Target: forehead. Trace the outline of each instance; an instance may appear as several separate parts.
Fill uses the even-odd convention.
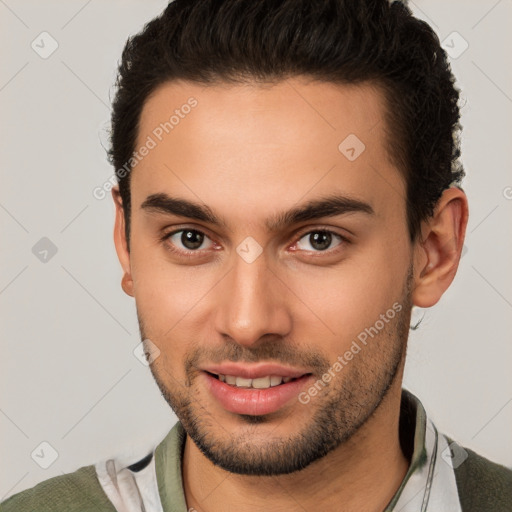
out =
[[[132,171],[132,203],[136,208],[151,194],[165,193],[205,203],[214,210],[239,215],[242,222],[244,213],[252,219],[319,196],[334,192],[365,200],[377,209],[405,204],[404,187],[401,175],[389,160],[384,116],[385,108],[383,93],[372,84],[346,85],[310,81],[297,77],[273,84],[208,85],[186,82],[169,82],[159,87],[146,101],[141,115],[136,150],[144,146],[151,147]]]

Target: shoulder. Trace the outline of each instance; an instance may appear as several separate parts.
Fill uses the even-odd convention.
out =
[[[97,478],[94,464],[80,468],[74,472],[54,477],[46,480],[29,489],[20,492],[0,503],[0,512],[102,512],[115,512],[115,509],[104,492]]]
[[[462,512],[471,512],[475,511],[482,512],[510,512],[512,508],[512,470],[504,466],[491,461],[467,448],[463,448],[467,456],[454,470]],[[453,441],[447,437],[451,445]]]

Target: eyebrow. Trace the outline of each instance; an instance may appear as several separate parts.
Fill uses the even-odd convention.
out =
[[[294,207],[287,211],[278,213],[266,220],[266,226],[269,231],[278,231],[298,223],[326,217],[332,217],[352,213],[361,213],[374,216],[374,211],[370,204],[355,198],[339,195],[331,195],[329,196],[315,199]],[[163,193],[149,195],[142,204],[141,209],[151,212],[167,214],[183,217],[209,223],[216,226],[227,228],[226,222],[215,214],[207,205],[180,198],[175,198]]]

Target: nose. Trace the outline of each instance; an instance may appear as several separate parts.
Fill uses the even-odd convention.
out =
[[[216,297],[216,328],[218,333],[229,337],[238,344],[248,347],[255,345],[258,341],[269,334],[283,337],[288,335],[292,328],[291,314],[286,305],[286,287],[281,280],[277,278],[275,272],[268,267],[264,252],[256,260],[249,263],[235,254],[233,268],[222,281]]]

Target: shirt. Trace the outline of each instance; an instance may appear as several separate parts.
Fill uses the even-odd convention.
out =
[[[409,468],[399,488],[383,512],[491,512],[512,511],[512,470],[492,462],[459,445],[438,431],[435,425],[428,417],[419,399],[403,388],[402,395],[399,432],[402,449],[410,458]],[[95,511],[118,512],[188,512],[184,494],[181,468],[186,432],[178,420],[161,442],[142,459],[128,464],[117,458],[100,461],[93,465],[82,467],[74,473],[55,477],[11,497],[0,504],[0,512],[20,511],[25,512],[79,512]]]

